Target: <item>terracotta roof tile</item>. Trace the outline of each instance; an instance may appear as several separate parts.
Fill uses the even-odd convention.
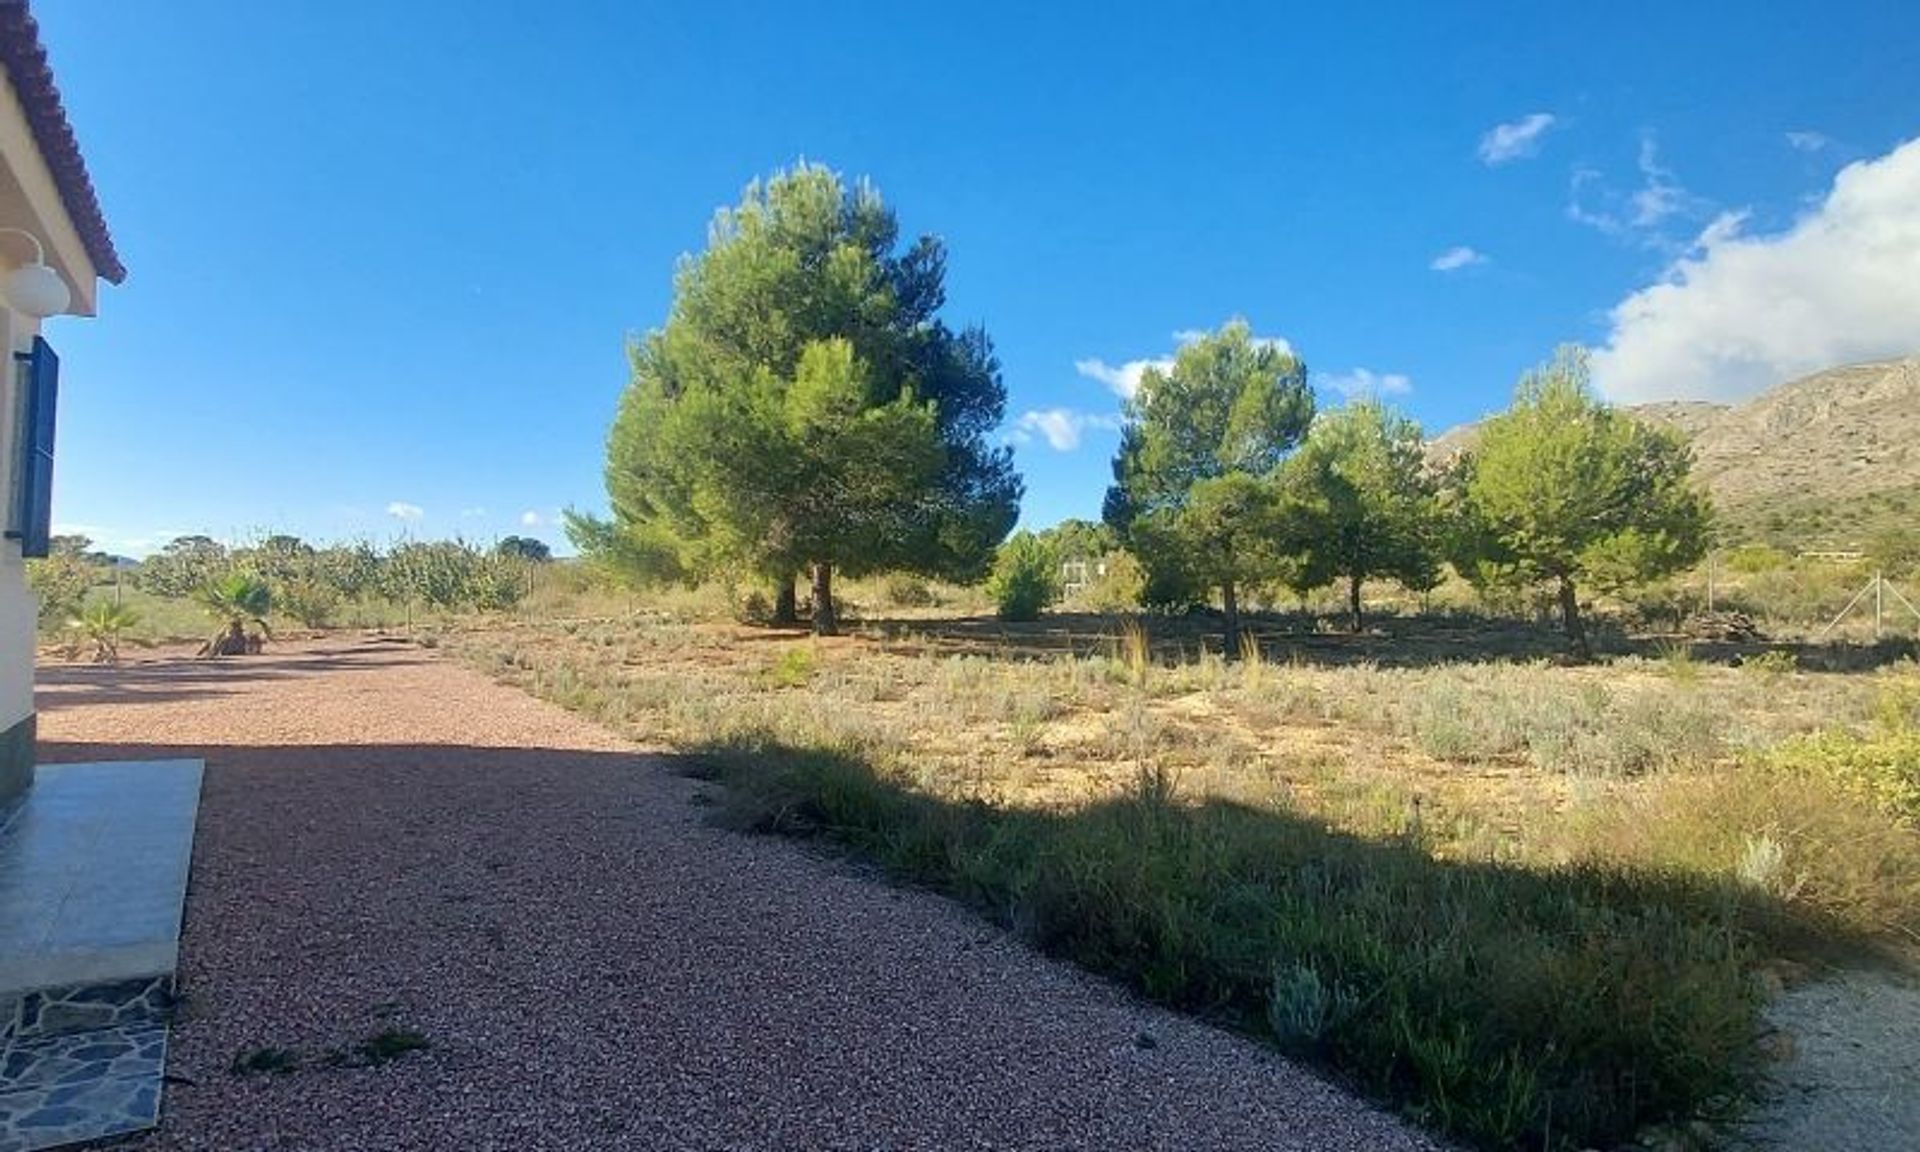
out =
[[[37,25],[25,0],[0,0],[0,57],[25,112],[32,134],[51,172],[66,209],[99,276],[116,285],[123,281],[127,272],[114,247],[113,242],[39,38]]]

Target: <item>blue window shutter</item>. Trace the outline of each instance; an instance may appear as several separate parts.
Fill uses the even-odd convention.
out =
[[[51,534],[52,481],[59,368],[58,356],[43,338],[36,336],[30,352],[15,354],[24,369],[22,383],[25,394],[21,442],[23,454],[13,519],[15,528],[7,534],[20,540],[23,557],[44,557],[48,554]]]

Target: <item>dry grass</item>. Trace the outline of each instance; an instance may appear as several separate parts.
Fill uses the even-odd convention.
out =
[[[1890,693],[1920,681],[1911,665],[1855,674],[1794,672],[1778,661],[1733,668],[1674,652],[1584,668],[1538,660],[1393,667],[1269,636],[1231,665],[1177,629],[1114,621],[1104,634],[1044,625],[1023,629],[877,627],[865,634],[819,640],[801,633],[653,615],[616,620],[519,623],[449,635],[449,646],[505,679],[616,724],[639,739],[678,747],[768,734],[786,742],[872,749],[908,763],[918,784],[934,794],[1029,808],[1078,804],[1122,793],[1148,767],[1180,779],[1184,793],[1258,805],[1281,803],[1360,836],[1396,836],[1417,828],[1430,852],[1443,859],[1560,864],[1582,859],[1737,875],[1746,838],[1782,835],[1761,798],[1782,796],[1768,750],[1819,745],[1819,733],[1872,731]],[[1841,905],[1911,901],[1913,893],[1880,893],[1871,883],[1844,899],[1809,881],[1786,893],[1848,923],[1917,923],[1894,906],[1863,912]],[[1846,782],[1800,775],[1801,810],[1821,798],[1851,815]],[[1726,819],[1712,836],[1659,838],[1650,810],[1689,823]]]
[[[1783,657],[1726,665],[1677,647],[1587,668],[1554,664],[1518,634],[1495,637],[1484,660],[1444,621],[1428,636],[1261,633],[1231,664],[1205,643],[1202,623],[1051,620],[1016,628],[928,617],[839,638],[661,618],[522,624],[448,635],[447,647],[504,679],[620,727],[640,741],[712,753],[749,825],[844,839],[899,873],[966,898],[1056,950],[1164,999],[1258,1028],[1419,1111],[1440,1128],[1492,1146],[1600,1143],[1630,1136],[1635,1124],[1725,1110],[1753,1066],[1754,968],[1772,957],[1827,960],[1867,951],[1903,954],[1920,942],[1920,840],[1906,811],[1920,768],[1903,760],[1920,729],[1920,674],[1910,664],[1857,673],[1809,672]],[[1291,859],[1346,861],[1337,892],[1303,891]],[[1516,1004],[1579,1003],[1538,1035]],[[1621,1096],[1593,1077],[1600,1065],[1660,1091]],[[1625,1019],[1656,1011],[1670,1024],[1646,1032]],[[1273,916],[1303,923],[1273,936]]]

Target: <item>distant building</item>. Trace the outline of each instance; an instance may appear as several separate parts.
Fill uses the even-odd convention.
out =
[[[1086,592],[1092,584],[1107,575],[1108,563],[1105,557],[1093,559],[1074,559],[1062,561],[1060,568],[1062,599],[1072,599]]]
[[[37,607],[25,580],[24,557],[40,552],[47,529],[58,358],[41,335],[41,322],[55,315],[93,316],[99,279],[119,284],[126,273],[116,253],[25,0],[0,0],[0,229],[0,339],[11,354],[0,375],[0,515],[6,532],[0,543],[0,806],[17,796],[32,778],[35,749],[33,678]]]

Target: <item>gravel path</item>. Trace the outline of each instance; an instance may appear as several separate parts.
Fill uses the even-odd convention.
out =
[[[164,1123],[139,1149],[875,1149],[1104,1148],[1434,1149],[1427,1139],[1253,1044],[1147,1005],[1035,953],[941,898],[886,887],[788,843],[708,828],[691,783],[609,733],[422,650],[374,641],[328,641],[224,663],[162,661],[113,669],[42,669],[42,756],[50,760],[203,755],[208,766],[182,944],[183,1015],[177,1030]],[[329,1067],[319,1058],[392,1024],[420,1030],[432,1046],[377,1068]],[[306,1061],[292,1074],[239,1077],[228,1071],[236,1053],[268,1046],[298,1050]]]
[[[1886,971],[1841,972],[1787,991],[1768,1009],[1769,1022],[1792,1040],[1791,1054],[1774,1068],[1775,1092],[1744,1126],[1742,1148],[1778,1150],[1833,1148],[1857,1152],[1910,1152],[1920,1144],[1920,983],[1911,975]]]

